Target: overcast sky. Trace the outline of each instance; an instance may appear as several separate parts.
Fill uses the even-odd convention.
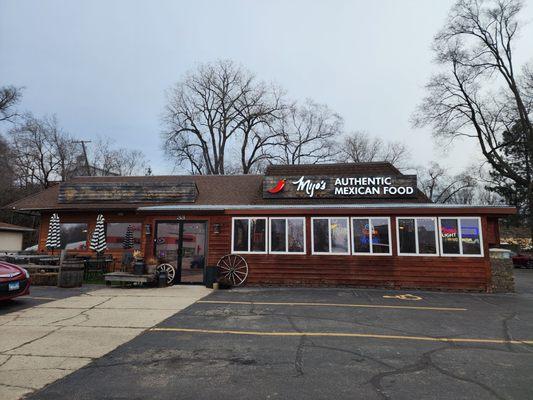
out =
[[[0,85],[8,84],[25,87],[21,108],[39,115],[56,114],[62,126],[76,137],[89,140],[99,135],[113,137],[119,145],[144,150],[155,173],[170,173],[173,167],[164,157],[160,147],[161,115],[165,102],[165,90],[198,64],[222,58],[234,60],[249,69],[262,79],[278,83],[295,99],[311,98],[320,103],[325,103],[344,117],[346,130],[362,130],[387,140],[402,140],[410,147],[415,165],[423,165],[434,159],[457,170],[471,163],[476,148],[474,143],[460,143],[445,154],[434,146],[430,131],[412,129],[409,119],[424,93],[423,86],[436,67],[432,63],[431,42],[433,36],[443,24],[453,0],[402,0],[374,1],[288,0],[160,1],[104,0],[98,1],[48,0],[44,1],[0,0]],[[524,62],[533,48],[533,28],[531,22],[521,33],[518,56]],[[529,3],[521,16],[532,21],[533,13]]]

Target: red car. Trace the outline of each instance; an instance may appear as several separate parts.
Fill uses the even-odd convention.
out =
[[[29,294],[30,282],[30,277],[28,272],[23,268],[19,266],[1,261],[0,262],[0,301],[7,300],[20,296]]]
[[[533,255],[529,254],[519,254],[512,257],[513,264],[515,268],[533,268]]]

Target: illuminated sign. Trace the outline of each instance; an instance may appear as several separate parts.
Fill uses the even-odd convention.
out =
[[[263,179],[263,198],[397,198],[416,197],[416,175],[400,175],[398,176],[343,176],[339,177],[325,176],[298,176],[280,177],[268,176]]]

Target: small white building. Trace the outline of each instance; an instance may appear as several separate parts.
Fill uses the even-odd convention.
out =
[[[23,240],[23,234],[26,232],[30,232],[34,231],[33,229],[21,226],[0,222],[0,252],[18,251],[22,250]]]

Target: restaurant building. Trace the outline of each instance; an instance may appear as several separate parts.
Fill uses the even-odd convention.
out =
[[[242,258],[249,268],[245,284],[320,285],[472,290],[489,291],[491,276],[489,248],[499,245],[498,219],[515,212],[514,207],[434,204],[418,189],[416,175],[404,175],[390,163],[362,163],[282,166],[269,166],[264,175],[105,177],[77,177],[10,205],[17,212],[38,213],[41,217],[39,250],[44,252],[50,218],[54,212],[60,216],[62,244],[69,252],[89,255],[88,240],[100,213],[105,217],[108,249],[106,253],[113,255],[116,269],[126,246],[141,251],[144,259],[171,263],[176,269],[176,283],[202,282],[205,267]]]

